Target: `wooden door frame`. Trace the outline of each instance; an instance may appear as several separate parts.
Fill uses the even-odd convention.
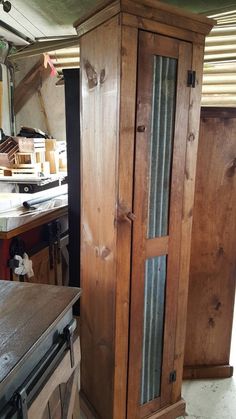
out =
[[[174,137],[171,188],[170,217],[169,236],[144,240],[140,246],[140,237],[146,238],[147,226],[147,207],[148,203],[147,182],[146,176],[148,172],[149,161],[148,142],[149,132],[148,128],[136,135],[135,178],[134,195],[134,210],[136,218],[134,222],[133,235],[133,247],[132,252],[133,266],[131,278],[131,300],[130,333],[129,371],[128,386],[128,419],[139,418],[149,415],[170,403],[171,397],[172,385],[167,378],[174,366],[175,340],[175,326],[172,333],[170,326],[176,323],[178,292],[178,280],[180,265],[181,224],[184,189],[184,173],[186,148],[188,128],[188,116],[190,92],[186,82],[187,72],[191,67],[192,44],[169,37],[141,31],[139,38],[138,85],[137,104],[137,126],[145,124],[143,116],[146,112],[146,119],[150,123],[150,115],[152,92],[153,64],[146,57],[153,55],[161,55],[179,59],[178,71],[181,65],[182,67],[177,76],[177,86],[176,101],[175,132]],[[165,310],[164,342],[164,351],[163,364],[163,370],[161,385],[164,390],[160,397],[140,407],[139,400],[141,369],[142,348],[140,344],[143,338],[143,311],[139,308],[143,306],[144,296],[144,267],[145,259],[155,256],[166,255],[170,251],[175,257],[177,262],[168,262],[168,268],[166,294],[166,300],[170,302]],[[146,107],[141,105],[141,97],[146,88],[148,92],[145,98],[147,100]],[[177,284],[169,280],[171,276],[177,277]],[[144,174],[140,176],[140,166]],[[139,277],[139,287],[135,286]],[[138,213],[141,206],[143,213]],[[145,49],[142,43],[146,44]]]

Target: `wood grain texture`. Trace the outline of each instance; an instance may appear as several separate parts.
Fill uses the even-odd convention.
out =
[[[181,240],[181,249],[180,278],[178,294],[177,325],[175,345],[175,357],[174,368],[177,372],[177,377],[176,381],[173,385],[172,396],[172,402],[176,402],[181,397],[181,387],[183,366],[186,326],[187,307],[188,297],[189,271],[190,262],[191,240],[193,209],[195,187],[196,167],[198,144],[201,94],[203,65],[203,45],[193,44],[192,57],[192,69],[196,70],[197,79],[196,83],[196,87],[191,89],[190,96],[190,104],[188,112],[189,113],[187,146],[186,150],[185,167],[184,194],[182,215]]]
[[[231,118],[225,117],[226,108],[221,115],[217,110],[215,117],[203,111],[201,117],[200,139],[197,166],[196,192],[193,215],[193,222],[188,309],[185,357],[185,366],[201,366],[228,365],[229,361],[233,314],[235,290],[235,283],[236,265],[235,261],[236,231],[236,221],[235,217],[236,193],[236,144],[235,140],[236,118],[236,111],[233,118],[232,111],[229,111]]]
[[[168,24],[168,25],[187,29],[191,31],[200,33],[204,35],[209,33],[213,25],[214,21],[205,17],[196,14],[186,13],[182,9],[178,8],[153,0],[121,0],[121,11],[125,12],[156,21]]]
[[[120,103],[119,150],[118,173],[118,206],[126,214],[132,211],[133,203],[133,163],[135,131],[136,93],[136,83],[138,43],[138,32],[136,28],[130,28],[122,27],[121,32],[121,70]],[[117,262],[116,307],[115,340],[115,367],[114,390],[114,402],[113,419],[126,419],[128,355],[129,331],[130,271],[132,223],[129,219],[117,216]]]
[[[186,379],[218,379],[229,378],[233,376],[233,373],[234,369],[232,366],[228,365],[218,365],[214,366],[198,366],[194,367],[188,366],[189,367],[184,367],[184,373],[183,378]]]
[[[32,262],[32,266],[34,273],[34,277],[30,278],[29,277],[29,282],[41,284],[47,284],[56,285],[56,272],[55,270],[56,268],[54,264],[54,268],[50,269],[49,251],[49,247],[45,247],[45,248],[38,252],[34,255],[30,257],[30,258]],[[54,256],[54,261],[56,265],[56,262],[55,258]]]
[[[168,254],[169,248],[169,236],[164,236],[166,237],[161,237],[153,239],[146,240],[146,258],[152,258],[156,256],[157,254],[160,255],[164,255]]]
[[[89,16],[81,20],[77,20],[74,24],[77,31],[78,35],[82,35],[102,24],[114,16],[121,12],[125,12],[142,18],[146,18],[155,21],[179,28],[184,28],[191,31],[205,35],[209,33],[212,27],[215,23],[214,19],[209,19],[204,16],[185,11],[185,10],[154,0],[118,0],[112,2],[101,10],[94,9]]]
[[[105,7],[100,7],[97,11],[96,9],[91,12],[88,16],[78,20],[74,23],[74,27],[76,28],[77,32],[78,35],[81,36],[93,29],[101,25],[116,15],[120,12],[120,2],[121,1],[117,0],[112,2]]]
[[[175,419],[181,416],[185,416],[185,404],[184,400],[180,400],[171,406],[165,408],[161,411],[150,416],[149,417],[148,419]]]
[[[129,371],[128,380],[128,396],[127,419],[140,418],[140,403],[142,356],[143,326],[144,311],[143,313],[144,299],[144,287],[146,243],[148,203],[148,189],[147,176],[149,169],[149,155],[148,144],[151,126],[150,119],[152,103],[153,56],[150,60],[150,52],[147,46],[149,42],[150,48],[153,50],[155,35],[148,33],[142,33],[139,37],[138,72],[137,89],[137,95],[136,126],[143,125],[147,128],[142,132],[136,132],[135,162],[134,183],[134,211],[136,218],[133,227],[132,242],[132,261],[131,284],[130,319]]]
[[[136,142],[134,209],[136,218],[134,222],[133,237],[132,278],[131,299],[130,338],[128,411],[128,418],[132,419],[147,416],[170,403],[172,386],[169,380],[169,375],[173,368],[174,363],[175,331],[178,297],[178,289],[180,258],[181,232],[184,180],[184,172],[187,136],[190,90],[186,84],[187,71],[191,66],[191,44],[179,41],[145,32],[141,32],[140,37],[137,109],[137,125],[144,125],[147,129],[142,133],[137,133]],[[147,240],[148,200],[149,147],[151,127],[150,119],[152,106],[153,84],[153,55],[162,55],[179,59],[178,72],[175,123],[172,170],[172,175],[170,205],[170,214],[169,237],[164,237]],[[152,402],[140,407],[140,385],[142,357],[144,291],[145,262],[147,255],[156,256],[168,253],[168,261],[165,309],[164,344],[161,391],[161,395]]]
[[[59,364],[47,381],[42,389],[32,403],[28,411],[28,419],[35,419],[40,417],[39,412],[45,412],[49,403],[49,417],[53,419],[72,419],[72,415],[74,407],[75,396],[75,392],[78,391],[78,378],[80,358],[80,341],[78,336],[74,343],[75,365],[71,367],[70,353],[68,350]],[[60,405],[60,394],[58,394],[58,386],[63,383],[67,383],[62,405]]]
[[[175,358],[184,346],[185,333],[181,334],[181,321],[185,322],[184,311],[177,303],[179,297],[186,309],[186,276],[187,258],[181,266],[180,260],[183,249],[180,244],[183,230],[183,200],[192,200],[192,189],[186,185],[186,168],[192,151],[186,152],[186,143],[192,140],[192,136],[188,137],[188,113],[192,105],[195,110],[198,102],[190,104],[190,88],[186,87],[187,70],[191,68],[192,41],[203,45],[203,33],[209,31],[212,21],[180,13],[151,0],[143,1],[122,0],[112,3],[109,7],[94,14],[77,28],[80,34],[81,56],[82,91],[81,111],[82,115],[82,179],[81,272],[83,295],[81,310],[82,368],[82,391],[92,407],[93,415],[105,419],[135,419],[152,415],[162,406],[164,418],[172,418],[176,412],[175,407],[166,411],[166,406],[173,401],[182,404],[178,385],[175,398],[172,393],[169,375],[175,365],[182,371],[183,357]],[[143,24],[144,30],[159,31],[168,36],[158,35],[157,47],[148,41],[148,48],[155,54],[180,58],[181,63],[178,77],[179,89],[177,97],[178,109],[176,116],[174,175],[172,180],[173,192],[171,199],[172,223],[170,230],[171,236],[158,240],[146,240],[145,209],[146,178],[148,171],[148,155],[145,143],[141,138],[142,134],[134,139],[135,118],[150,118],[150,104],[139,102],[135,115],[135,98],[137,67],[137,34]],[[162,380],[163,398],[157,400],[140,410],[140,377],[142,345],[143,295],[142,285],[145,257],[170,253],[168,268],[165,343]],[[143,60],[139,67],[144,76],[143,81],[144,89],[152,75],[147,60]],[[187,248],[190,230],[186,228],[185,237],[186,255],[190,253]],[[184,276],[179,288],[181,268]],[[137,189],[132,206],[133,188]],[[135,173],[133,178],[133,163],[136,158]],[[126,402],[128,402],[128,414],[126,415]],[[151,38],[156,35],[145,32]],[[201,95],[196,88],[196,97]],[[195,124],[200,114],[196,113]],[[127,393],[127,372],[129,389]],[[194,173],[190,166],[190,176]],[[128,337],[130,345],[128,357]],[[189,180],[191,186],[194,179]],[[155,417],[161,417],[161,412]]]
[[[184,42],[179,43],[179,56],[178,71],[175,124],[174,142],[172,172],[172,178],[170,204],[169,248],[167,272],[166,293],[165,323],[164,338],[162,384],[162,406],[171,401],[172,386],[169,381],[169,375],[171,371],[175,370],[174,366],[175,354],[175,344],[177,324],[180,319],[178,309],[179,298],[178,291],[182,273],[181,272],[182,257],[181,248],[183,239],[181,234],[182,222],[182,214],[184,202],[184,189],[186,156],[186,148],[188,132],[189,114],[190,89],[187,85],[186,80],[186,75],[189,68],[191,68],[192,52],[192,45]],[[191,240],[189,235],[188,240]]]
[[[14,97],[14,109],[16,115],[25,104],[40,87],[45,79],[50,76],[50,67],[45,68],[43,63],[43,59],[40,59],[32,68],[20,82],[17,86],[15,90]]]
[[[53,392],[50,397],[48,402],[48,406],[45,408],[46,412],[48,407],[50,418],[57,419],[61,419],[62,410],[61,399],[60,388],[58,384],[56,388]]]
[[[63,316],[80,296],[80,289],[40,285],[34,284],[5,281],[0,281],[0,339],[1,343],[0,354],[1,361],[0,368],[0,389],[4,384],[4,380],[11,371],[22,364],[27,356],[32,352],[34,344],[43,340],[46,333],[48,333]]]
[[[82,388],[85,394],[103,419],[111,419],[113,410],[115,353],[114,343],[115,323],[116,255],[116,246],[117,236],[115,223],[117,202],[117,158],[119,125],[118,118],[119,111],[118,107],[120,70],[120,29],[117,17],[81,38],[82,106],[83,117],[81,141],[82,153],[82,197],[81,220],[81,286],[84,292],[81,302],[81,341],[83,358],[82,367]]]
[[[96,413],[93,409],[84,395],[82,391],[80,391],[80,399],[81,415],[81,419],[98,419],[98,417]]]
[[[199,33],[190,31],[186,29],[173,26],[142,17],[136,16],[132,14],[121,12],[121,18],[122,24],[128,26],[137,28],[145,30],[163,35],[170,36],[186,41],[204,43],[205,37]]]

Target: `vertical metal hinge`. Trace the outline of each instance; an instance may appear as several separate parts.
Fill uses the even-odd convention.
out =
[[[176,381],[176,370],[175,370],[171,372],[169,376],[169,382],[172,383]]]
[[[190,70],[188,70],[187,77],[187,86],[190,87],[195,88],[196,82],[196,71]]]

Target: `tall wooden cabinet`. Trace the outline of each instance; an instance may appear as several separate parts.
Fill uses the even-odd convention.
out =
[[[182,377],[192,217],[203,61],[204,36],[210,31],[212,24],[208,19],[183,12],[152,0],[138,1],[124,0],[113,3],[93,15],[85,21],[76,24],[80,37],[81,59],[81,171],[82,175],[81,218],[81,285],[83,292],[81,305],[82,391],[100,419],[175,418],[184,413],[185,405],[181,398]]]

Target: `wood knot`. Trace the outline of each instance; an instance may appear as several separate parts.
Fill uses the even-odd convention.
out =
[[[224,253],[224,249],[221,245],[218,249],[217,254],[218,258],[219,257],[223,256],[225,252]]]
[[[101,258],[106,260],[107,259],[111,252],[111,250],[109,249],[110,248],[104,247],[101,252]]]
[[[100,73],[100,84],[103,84],[105,81],[105,75],[106,77],[105,69],[102,69]]]
[[[87,59],[84,64],[84,66],[88,80],[88,84],[90,89],[91,89],[97,86],[98,84],[98,78],[97,73],[94,68]]]
[[[215,306],[215,310],[218,311],[220,310],[218,309],[220,309],[222,305],[220,301],[218,301]]]
[[[208,325],[213,328],[215,327],[215,322],[213,318],[211,316],[208,321]]]
[[[231,163],[230,162],[230,167],[227,169],[226,174],[227,177],[233,177],[235,175],[236,167],[236,159],[235,157]]]
[[[191,142],[193,142],[195,140],[195,136],[194,133],[190,133],[188,137],[188,141]]]
[[[189,169],[185,168],[185,174],[186,180],[189,180],[190,179],[190,175],[188,170]]]

